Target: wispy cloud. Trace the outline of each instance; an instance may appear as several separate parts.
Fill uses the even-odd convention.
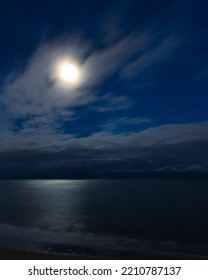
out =
[[[131,103],[130,99],[126,96],[122,95],[118,96],[118,95],[116,96],[112,94],[109,93],[102,96],[97,100],[99,104],[93,107],[92,109],[96,110],[98,112],[103,112],[112,111],[123,110],[127,109],[131,107]]]
[[[108,131],[113,131],[120,127],[121,126],[126,126],[133,125],[137,127],[138,126],[142,124],[149,123],[151,122],[150,118],[135,117],[133,118],[127,117],[123,117],[115,120],[113,118],[112,120],[107,122],[107,123],[101,125],[100,127]]]
[[[126,66],[124,68],[122,72],[125,78],[126,77],[132,77],[140,75],[151,68],[155,69],[155,67],[157,67],[161,65],[161,63],[174,57],[174,52],[181,42],[181,40],[176,36],[171,34],[166,37],[161,41],[154,44],[151,47],[135,60],[131,62]]]
[[[20,140],[18,147],[25,148],[31,148],[30,144],[31,138],[38,148],[43,145],[47,147],[58,146],[62,149],[65,149],[70,146],[74,147],[76,146],[86,148],[90,147],[92,149],[114,149],[116,150],[120,147],[131,147],[132,150],[138,147],[151,147],[180,144],[185,143],[208,140],[208,122],[203,122],[201,123],[177,124],[168,124],[145,129],[139,132],[132,132],[114,133],[110,131],[103,130],[103,131],[92,133],[89,137],[76,138],[75,135],[66,134],[60,131],[54,131],[50,129],[47,130],[45,126],[39,128],[39,131],[35,128],[24,127],[17,132],[12,132],[8,130],[7,134],[3,133],[3,137],[6,136],[7,141],[3,142],[5,147],[1,146],[1,151],[8,150],[13,150],[15,143],[18,143],[18,138]],[[136,123],[150,121],[147,119],[130,119],[120,118],[117,123],[130,122]],[[48,141],[49,137],[51,141]]]

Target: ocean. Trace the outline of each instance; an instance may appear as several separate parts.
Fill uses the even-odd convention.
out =
[[[208,180],[168,179],[142,179],[140,180],[16,180],[0,181],[0,247],[15,248],[31,251],[50,252],[83,256],[88,255],[96,258],[123,259],[140,259],[145,258],[158,259],[208,259]]]

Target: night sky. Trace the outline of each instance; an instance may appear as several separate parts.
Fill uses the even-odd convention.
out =
[[[119,177],[208,176],[208,5],[207,1],[170,1],[166,0],[124,1],[47,1],[2,1],[0,9],[0,178],[96,178]],[[62,85],[59,76],[52,74],[56,60],[68,56],[79,65],[80,81],[76,86]]]

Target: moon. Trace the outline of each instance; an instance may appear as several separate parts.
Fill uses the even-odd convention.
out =
[[[76,87],[80,85],[81,81],[81,69],[80,65],[72,60],[72,59],[63,58],[55,61],[53,68],[53,72],[52,75],[53,77],[57,82],[60,86],[69,87]]]
[[[58,70],[59,77],[62,81],[66,83],[73,84],[77,83],[79,79],[79,71],[78,67],[74,64],[66,61],[66,62],[61,63]]]

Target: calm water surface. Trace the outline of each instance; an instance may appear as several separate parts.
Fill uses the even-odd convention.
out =
[[[113,257],[119,256],[128,258],[136,257],[140,254],[161,254],[185,256],[202,256],[208,259],[208,180],[203,180],[20,180],[16,181],[0,181],[0,245],[27,249],[80,254],[85,253],[95,255],[107,255]]]

